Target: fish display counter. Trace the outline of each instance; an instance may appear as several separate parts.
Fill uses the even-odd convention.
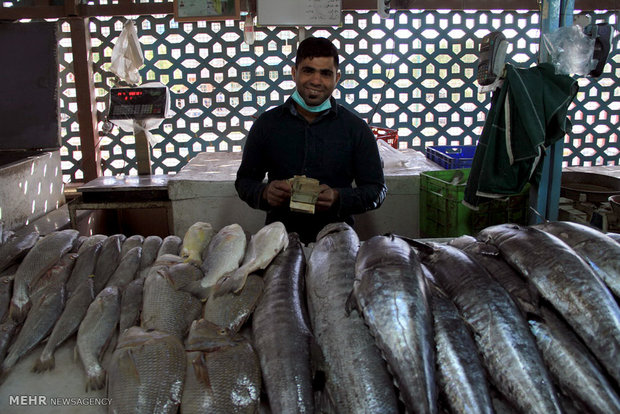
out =
[[[264,224],[265,212],[251,208],[239,198],[233,184],[243,155],[239,152],[203,152],[194,157],[179,173],[169,179],[168,190],[173,210],[174,234],[182,236],[194,222],[201,221],[211,223],[216,229],[232,223],[237,223],[250,232],[257,232]],[[362,241],[376,234],[394,232],[410,237],[419,237],[419,217],[420,173],[424,171],[440,170],[444,168],[426,158],[423,153],[411,149],[399,150],[398,158],[392,157],[384,165],[384,172],[388,191],[385,201],[380,208],[355,217],[355,229]]]

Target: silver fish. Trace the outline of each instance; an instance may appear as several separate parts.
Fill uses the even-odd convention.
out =
[[[38,241],[26,255],[20,265],[15,275],[14,282],[13,295],[11,301],[10,317],[17,321],[24,321],[30,305],[29,293],[32,287],[44,273],[56,263],[63,255],[71,250],[79,234],[77,230],[63,230],[53,232],[42,238]]]
[[[435,284],[430,284],[432,312],[434,321],[434,333],[438,371],[437,378],[442,393],[446,398],[451,411],[457,413],[473,412],[490,414],[494,411],[484,369],[479,357],[477,348],[471,334],[457,310],[453,302]]]
[[[251,238],[242,263],[240,267],[234,271],[220,278],[214,289],[214,294],[217,296],[230,292],[238,293],[244,285],[248,275],[261,269],[265,269],[277,254],[286,248],[288,244],[288,234],[284,225],[280,222],[273,222],[263,227],[255,234]]]
[[[562,413],[556,391],[525,319],[507,292],[488,273],[484,268],[461,250],[451,246],[434,243],[418,246],[418,253],[441,287],[457,307],[461,315],[474,332],[474,339],[488,373],[493,383],[511,403],[521,411],[529,413]]]
[[[322,352],[325,363],[326,388],[338,412],[362,413],[369,412],[398,412],[398,403],[392,380],[384,360],[361,316],[356,311],[347,315],[345,311],[347,300],[352,290],[355,276],[355,260],[359,247],[359,238],[353,229],[345,223],[334,223],[326,226],[317,236],[317,241],[308,260],[306,275],[306,292],[310,319],[316,342]]]
[[[183,241],[179,236],[173,235],[169,235],[164,238],[156,256],[159,257],[166,254],[179,255],[181,246]]]
[[[620,235],[619,233],[611,232],[607,232],[606,235],[608,236],[618,243],[620,243]]]
[[[608,236],[597,229],[581,224],[572,222],[562,221],[560,222],[548,222],[534,226],[559,238],[567,244],[584,260],[588,263],[595,272],[615,295],[620,299],[620,245]]]
[[[181,406],[181,410],[184,414],[193,413],[257,413],[258,409],[261,385],[261,373],[258,358],[249,341],[238,335],[231,336],[227,334],[216,336],[222,329],[204,320],[198,320],[192,324],[186,348],[187,354],[187,368]],[[218,344],[213,347],[214,342]]]
[[[122,257],[116,269],[107,282],[107,286],[116,286],[122,289],[134,279],[138,272],[140,264],[142,251],[142,247],[138,246],[131,249]]]
[[[97,244],[101,245],[108,237],[108,236],[101,234],[97,234],[89,236],[80,244],[80,245],[78,249],[78,255],[82,255],[86,249],[88,249],[93,245]]]
[[[202,263],[201,268],[205,276],[201,281],[202,288],[208,288],[214,285],[224,275],[237,269],[243,260],[247,242],[246,236],[242,228],[237,224],[232,224],[222,228],[211,240],[205,252],[205,258]]]
[[[15,235],[0,245],[0,272],[11,266],[13,264],[18,262],[25,256],[38,240],[40,235],[38,231],[34,230],[33,231],[27,232],[20,235]]]
[[[228,293],[222,296],[210,296],[206,302],[203,312],[203,318],[219,326],[227,329],[232,332],[238,332],[241,327],[254,311],[263,291],[264,282],[260,276],[254,275],[249,275],[245,285],[238,294],[232,293]]]
[[[77,351],[86,373],[86,391],[102,389],[105,384],[106,373],[101,364],[100,359],[108,344],[115,330],[119,319],[120,307],[120,295],[119,288],[115,286],[110,286],[101,291],[89,306],[87,312],[78,329],[77,338]]]
[[[272,412],[314,413],[312,379],[310,357],[310,346],[312,338],[305,302],[305,280],[306,262],[301,243],[296,233],[289,233],[288,248],[275,257],[264,273],[264,292],[253,315],[252,322],[254,345],[258,354],[268,396],[269,404]]]
[[[54,352],[63,342],[77,331],[82,320],[95,296],[94,291],[94,282],[92,278],[88,278],[81,283],[76,289],[72,296],[68,298],[64,309],[57,321],[40,356],[33,367],[33,372],[41,372],[53,369],[55,364]]]
[[[575,397],[585,405],[588,413],[597,414],[620,413],[620,399],[612,386],[603,374],[598,364],[586,348],[568,326],[553,314],[551,310],[543,308],[542,312],[543,320],[529,320],[530,328],[536,339],[539,348],[551,372],[565,394]]]
[[[214,234],[214,231],[211,224],[199,221],[192,224],[186,232],[183,238],[183,243],[181,247],[181,251],[180,256],[184,258],[186,262],[199,267],[202,263],[202,258],[203,252],[209,244]]]
[[[104,241],[97,259],[94,271],[94,291],[96,295],[105,287],[108,281],[118,266],[121,258],[121,250],[123,242],[125,239],[125,235],[116,234],[111,236],[110,236]]]
[[[153,264],[157,258],[159,250],[163,241],[161,237],[155,235],[151,235],[146,237],[143,243],[142,248],[142,256],[140,266],[140,270],[145,269]]]
[[[66,287],[66,283],[72,272],[78,256],[77,253],[67,253],[51,268],[42,276],[32,290],[30,295],[32,300],[39,300],[41,295],[46,295],[50,289],[53,291],[57,291],[61,287]],[[65,296],[68,297],[65,290]]]
[[[8,349],[15,335],[18,331],[18,329],[22,326],[22,322],[17,322],[10,318],[6,318],[4,322],[0,326],[0,361],[3,361],[6,355]],[[2,378],[0,376],[0,382],[2,382]]]
[[[492,243],[498,247],[508,262],[516,268],[537,288],[540,293],[566,320],[616,381],[620,384],[620,310],[611,293],[591,269],[568,245],[555,236],[535,228],[506,224],[486,228],[477,236],[480,240]]]
[[[362,244],[357,255],[355,269],[354,295],[356,303],[385,358],[398,386],[402,398],[408,410],[418,413],[437,413],[437,390],[435,384],[435,357],[432,320],[428,289],[420,261],[407,242],[392,236],[374,236]]]
[[[122,292],[120,317],[119,324],[119,333],[121,334],[130,327],[139,325],[140,313],[142,307],[143,287],[145,278],[137,278],[128,284]]]
[[[122,258],[131,250],[136,247],[142,247],[145,238],[141,235],[133,235],[129,237],[125,239],[125,240],[122,244],[120,257]]]
[[[140,327],[130,327],[121,336],[109,363],[108,372],[108,396],[110,400],[109,413],[119,414],[124,413],[176,413],[181,400],[186,369],[186,355],[182,344],[178,338],[170,334],[153,330],[148,331]]]
[[[68,297],[70,297],[80,283],[94,275],[96,263],[104,241],[107,237],[103,238],[96,236],[90,236],[83,244],[78,251],[78,257],[71,274],[66,283]]]
[[[14,277],[13,275],[8,275],[0,277],[0,322],[2,322],[8,313],[10,301],[12,294],[13,281]]]

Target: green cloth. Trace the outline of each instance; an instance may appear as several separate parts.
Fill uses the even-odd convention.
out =
[[[464,204],[475,207],[488,198],[501,198],[520,193],[528,182],[535,184],[539,184],[543,158],[547,148],[560,139],[571,129],[571,123],[567,116],[567,110],[578,90],[577,81],[568,75],[557,75],[552,64],[546,63],[527,69],[519,69],[507,63],[504,82],[492,97],[491,107],[483,128],[472,163],[470,174],[464,194]]]

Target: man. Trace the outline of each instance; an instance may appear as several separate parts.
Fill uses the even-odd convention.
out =
[[[292,73],[296,86],[295,92],[285,103],[262,114],[254,123],[247,138],[235,185],[240,198],[253,208],[267,211],[266,224],[280,220],[289,232],[297,232],[305,244],[315,241],[317,233],[328,223],[343,221],[353,225],[352,215],[378,208],[382,204],[387,190],[375,137],[368,125],[360,118],[337,103],[331,95],[340,79],[338,51],[328,39],[310,37],[300,43]],[[317,179],[321,185],[314,214],[290,211],[291,186],[287,180],[296,175]],[[262,182],[267,173],[268,183]]]

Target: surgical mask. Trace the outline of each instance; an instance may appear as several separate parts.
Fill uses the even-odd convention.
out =
[[[293,100],[304,109],[310,112],[314,112],[314,113],[323,111],[331,108],[331,103],[329,98],[324,101],[321,105],[315,106],[308,106],[300,95],[296,89],[292,96]]]

